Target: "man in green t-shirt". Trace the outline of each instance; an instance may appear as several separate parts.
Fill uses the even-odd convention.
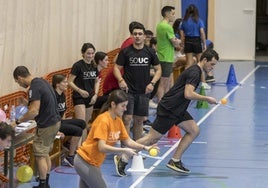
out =
[[[171,83],[171,79],[172,67],[174,60],[174,47],[180,46],[179,45],[179,41],[175,36],[172,26],[168,23],[175,21],[175,7],[170,6],[166,6],[162,8],[161,13],[163,17],[163,20],[158,24],[156,29],[157,45],[157,52],[159,60],[161,65],[162,71],[162,73],[157,93],[158,101],[160,101],[164,94],[170,89]]]

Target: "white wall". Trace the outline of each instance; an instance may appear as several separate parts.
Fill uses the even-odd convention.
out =
[[[215,36],[214,40],[215,44],[215,49],[219,52],[221,59],[244,60],[251,60],[255,59],[255,45],[256,11],[256,0],[215,0]]]
[[[84,42],[92,42],[98,50],[107,51],[111,50],[120,46],[121,42],[129,35],[128,30],[128,24],[134,20],[144,23],[145,27],[154,31],[156,25],[162,18],[160,14],[161,8],[166,5],[171,5],[176,7],[176,16],[180,17],[181,4],[181,0],[81,0],[77,1],[71,0],[27,0],[23,1],[19,0],[0,0],[0,68],[1,72],[0,77],[0,96],[5,95],[21,88],[13,80],[12,72],[17,65],[24,65],[30,68],[31,73],[35,76],[40,76],[53,71],[69,67],[76,61],[81,58],[80,49]],[[247,60],[254,59],[255,53],[255,24],[256,4],[255,0],[207,0],[210,2],[215,1],[215,11],[214,34],[215,47],[220,54],[221,59],[240,59]]]
[[[34,76],[41,76],[51,72],[72,66],[74,62],[81,58],[80,48],[84,42],[90,42],[94,44],[97,51],[103,51],[107,52],[121,46],[122,41],[126,39],[129,35],[128,26],[131,21],[138,21],[144,24],[146,28],[155,32],[156,24],[162,20],[161,8],[166,5],[176,6],[176,15],[180,17],[180,1],[168,0],[0,0],[0,68],[1,72],[0,77],[0,96],[13,92],[21,88],[14,81],[12,74],[16,66],[21,65],[26,65]]]

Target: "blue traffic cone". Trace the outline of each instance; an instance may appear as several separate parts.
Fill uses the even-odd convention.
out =
[[[234,67],[232,63],[229,70],[229,72],[226,84],[229,85],[234,85],[232,86],[238,85],[238,83],[236,77]]]

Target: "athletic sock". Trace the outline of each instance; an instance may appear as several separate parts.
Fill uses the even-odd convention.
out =
[[[181,160],[179,159],[172,158],[173,161],[175,162],[179,162]]]

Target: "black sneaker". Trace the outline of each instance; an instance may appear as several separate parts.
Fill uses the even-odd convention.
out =
[[[207,76],[206,79],[207,84],[208,83],[213,82],[215,82],[215,80],[214,76]]]
[[[190,170],[184,167],[181,161],[181,159],[179,162],[175,162],[171,159],[166,166],[169,168],[178,172],[185,173],[190,173]]]
[[[128,163],[125,162],[120,158],[116,155],[114,157],[114,162],[116,169],[117,174],[122,177],[125,176],[126,176],[125,169],[125,168]]]
[[[39,185],[31,187],[34,188],[50,188],[50,186],[46,183],[48,182],[44,183],[39,183]]]
[[[64,158],[64,162],[67,164],[69,165],[67,166],[74,167],[74,156],[68,156]]]
[[[44,184],[40,184],[37,186],[33,186],[33,188],[47,188],[51,188],[46,186],[48,185]]]

